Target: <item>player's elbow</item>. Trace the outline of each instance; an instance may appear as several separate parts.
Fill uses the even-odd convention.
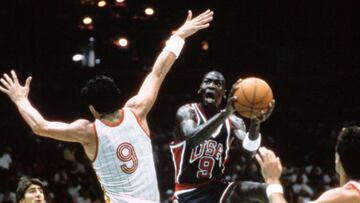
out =
[[[45,129],[45,124],[43,123],[38,123],[36,124],[32,126],[31,126],[33,133],[41,136],[44,135]]]

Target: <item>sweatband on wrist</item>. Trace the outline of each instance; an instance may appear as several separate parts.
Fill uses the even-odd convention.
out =
[[[247,133],[242,143],[243,148],[249,151],[255,151],[260,147],[261,141],[261,134],[259,134],[258,138],[255,140],[251,140],[249,137],[249,133]]]
[[[163,50],[164,51],[169,51],[175,54],[175,55],[177,59],[183,47],[185,42],[181,37],[174,35],[172,36],[171,36]]]
[[[269,184],[266,188],[266,193],[268,198],[270,198],[271,195],[275,193],[279,193],[283,194],[283,187],[279,184]]]

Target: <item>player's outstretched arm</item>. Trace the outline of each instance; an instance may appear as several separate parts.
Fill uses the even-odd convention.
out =
[[[143,122],[152,107],[156,99],[161,85],[166,75],[170,69],[181,50],[185,39],[190,36],[199,31],[208,27],[213,18],[213,11],[207,10],[196,17],[192,19],[192,12],[189,10],[187,18],[185,22],[176,32],[170,39],[169,42],[157,58],[153,66],[152,71],[148,74],[143,83],[137,95],[133,97],[127,102],[125,106],[131,108]]]
[[[276,156],[274,152],[264,147],[260,147],[258,152],[255,157],[261,168],[262,175],[265,181],[268,185],[266,191],[267,195],[269,199],[270,203],[287,203],[283,195],[283,189],[280,183],[280,178],[282,171],[282,166],[279,157]]]
[[[13,69],[11,72],[11,77],[5,73],[1,79],[0,91],[8,95],[10,99],[14,102],[18,109],[21,115],[26,122],[31,128],[35,134],[48,137],[59,140],[65,141],[85,143],[88,141],[87,136],[90,132],[91,126],[89,129],[90,122],[86,120],[78,120],[74,122],[69,124],[60,122],[51,122],[44,119],[37,109],[34,108],[28,99],[28,95],[30,90],[30,85],[32,78],[30,77],[27,78],[24,87],[19,82],[17,76]]]

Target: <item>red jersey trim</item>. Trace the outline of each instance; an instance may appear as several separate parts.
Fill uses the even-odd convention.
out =
[[[150,139],[151,137],[149,133],[151,132],[148,133],[145,129],[141,123],[140,119],[139,118],[133,111],[129,109],[132,113],[136,119],[137,122],[139,126]]]
[[[91,162],[95,162],[96,158],[97,158],[98,150],[99,143],[96,127],[95,123],[94,121],[93,126],[94,134],[96,142],[96,148],[95,155],[93,159],[92,161],[91,159]]]
[[[204,111],[201,106],[202,105],[200,105],[196,103],[197,104],[195,104],[198,109],[200,114],[205,118],[205,122],[207,122],[208,119],[205,113],[204,112]]]
[[[121,109],[119,110],[121,114],[121,118],[118,122],[113,124],[107,123],[99,119],[100,121],[101,122],[105,125],[109,127],[114,127],[118,126],[123,122],[125,115],[124,111],[125,110]]]
[[[354,184],[350,182],[349,184],[351,187],[352,188],[359,192],[360,194],[360,188],[359,188]]]

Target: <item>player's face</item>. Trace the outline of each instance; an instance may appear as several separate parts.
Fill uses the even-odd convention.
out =
[[[22,203],[45,203],[44,191],[43,190],[39,185],[31,184],[27,189],[24,195],[24,198],[19,202]]]
[[[225,93],[225,83],[224,79],[222,75],[216,72],[211,72],[207,74],[206,74],[201,84],[200,89],[200,93],[202,97],[203,103],[206,105],[213,105],[217,107],[219,107],[221,103],[223,97]]]

